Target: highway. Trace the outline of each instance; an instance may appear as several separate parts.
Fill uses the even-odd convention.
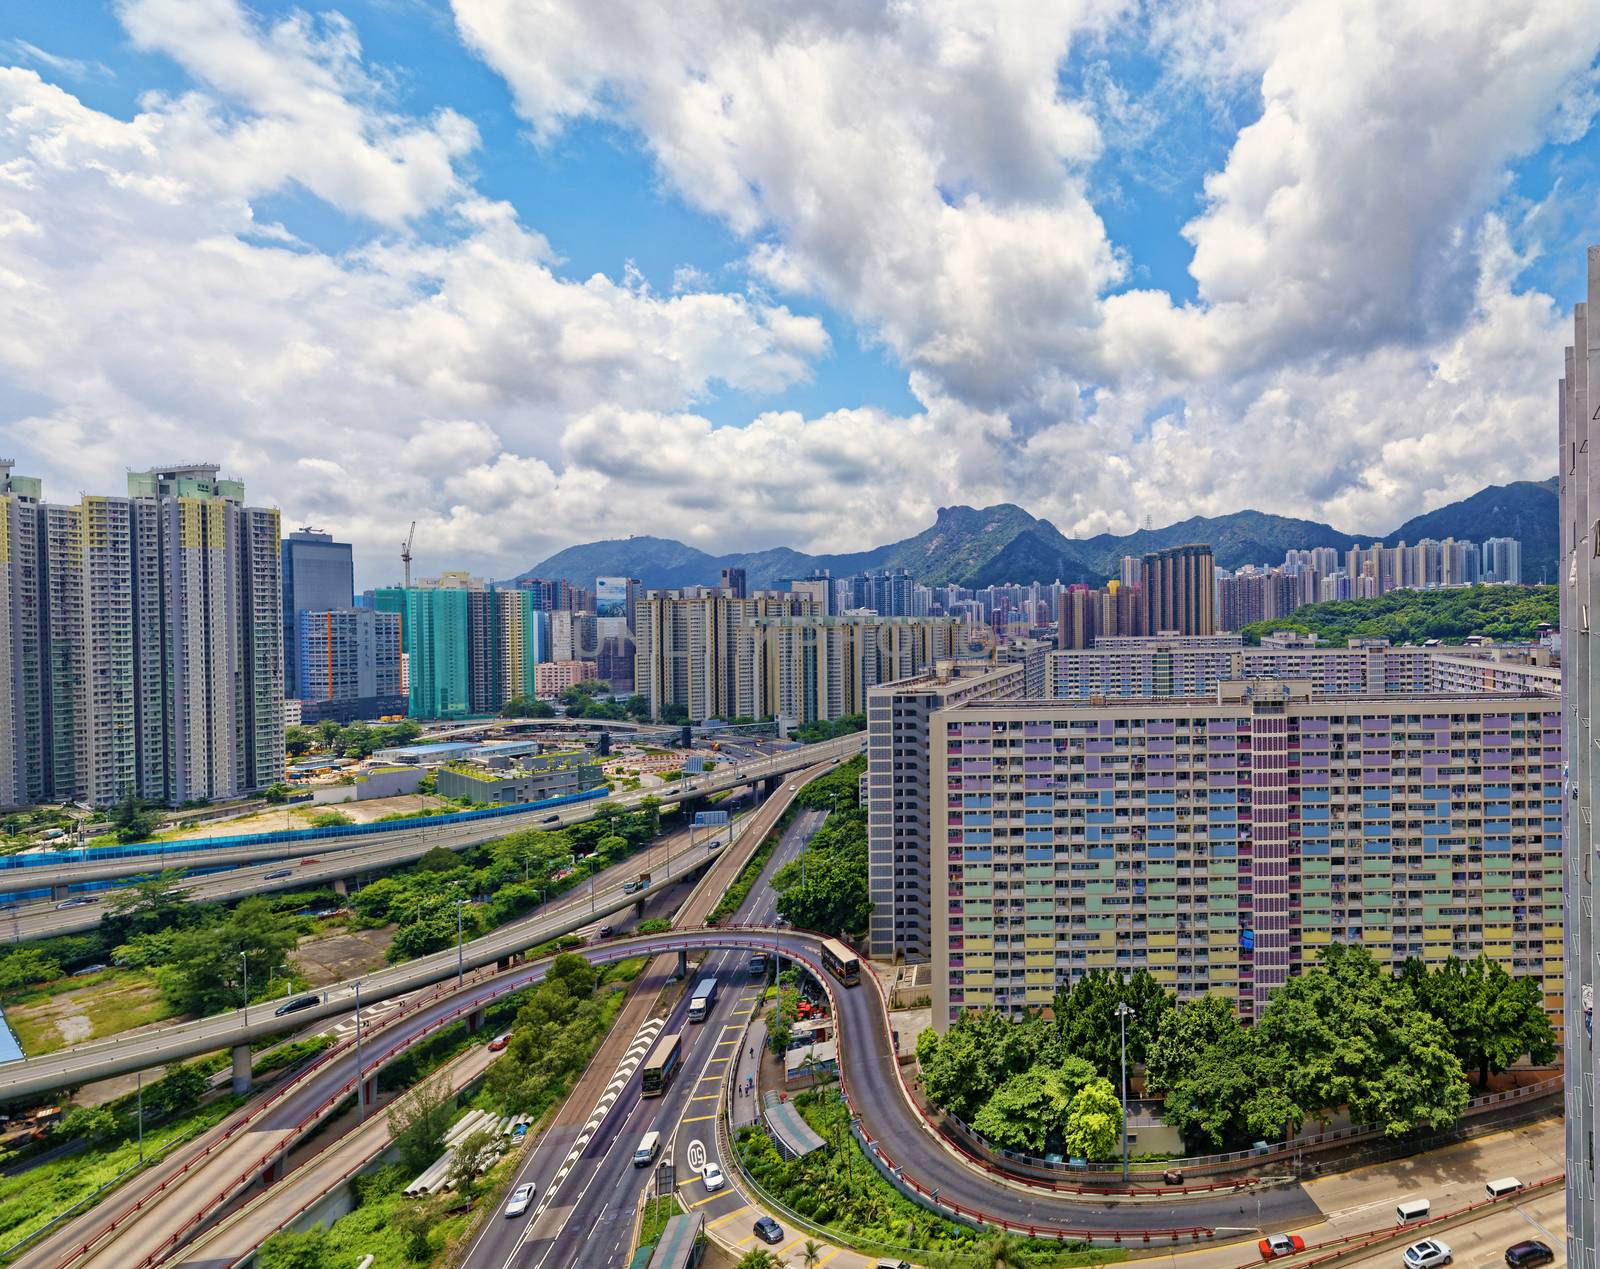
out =
[[[602,805],[630,811],[650,797],[664,805],[736,788],[757,780],[787,774],[835,756],[854,755],[864,743],[864,732],[793,749],[747,762],[720,764],[709,773],[644,789],[624,791],[556,808],[535,805],[529,810],[452,823],[421,820],[330,830],[305,829],[252,834],[232,845],[206,848],[204,839],[171,843],[169,847],[145,853],[83,859],[76,857],[52,864],[46,857],[32,856],[26,867],[0,859],[0,891],[76,884],[149,874],[169,868],[212,868],[334,854],[372,845],[386,851],[378,865],[368,860],[363,867],[388,866],[416,859],[437,845],[459,849],[529,828],[560,827],[592,818]],[[297,888],[299,879],[288,879],[282,886],[263,886],[259,889]],[[50,908],[49,904],[29,905],[23,911]]]
[[[659,1161],[675,1160],[680,1189],[688,1183],[685,1129],[717,1158],[714,1124],[720,1101],[716,1089],[748,1015],[756,1006],[762,984],[751,982],[745,968],[747,953],[712,952],[689,982],[715,976],[721,986],[715,1008],[704,1024],[687,1023],[687,991],[656,1034],[682,1032],[684,1045],[683,1069],[660,1100],[640,1097],[636,1069],[574,1160],[571,1156],[574,1133],[552,1134],[538,1143],[510,1186],[534,1182],[540,1200],[527,1217],[508,1221],[498,1211],[487,1215],[462,1263],[463,1269],[572,1269],[577,1266],[626,1262],[640,1190],[654,1181],[655,1168],[634,1168],[631,1155],[644,1134],[654,1128],[665,1142]],[[823,820],[822,812],[803,812],[786,832],[737,915],[740,920],[769,925],[776,914],[769,880],[780,867],[797,857]]]
[[[135,1265],[162,1254],[249,1194],[252,1180],[356,1087],[356,1053],[348,1038],[285,1085],[252,1102],[243,1112],[121,1187],[104,1202],[30,1251],[25,1264],[62,1267],[91,1254],[107,1266]],[[459,993],[449,981],[373,1021],[369,1011],[360,1069],[368,1081],[385,1064],[452,1021],[468,1016],[487,1003],[542,980],[547,960],[499,974],[474,975]],[[749,851],[743,848],[722,854],[685,899],[684,912],[702,921],[740,870]],[[738,825],[740,842],[755,844],[778,822],[799,784],[833,769],[830,760],[809,769]],[[342,1180],[360,1145],[341,1145],[338,1156],[322,1154],[295,1174],[297,1191],[325,1182],[328,1189]],[[638,954],[635,939],[594,947],[592,959],[605,962]],[[660,979],[674,957],[663,957],[641,977]],[[366,1133],[363,1139],[375,1154],[387,1143],[380,1134]],[[658,859],[650,859],[653,876],[667,871]],[[275,1227],[267,1225],[252,1231],[260,1241]],[[658,879],[651,891],[665,889]]]

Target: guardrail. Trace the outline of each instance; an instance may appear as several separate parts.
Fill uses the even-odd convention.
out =
[[[1195,1242],[1215,1236],[1211,1227],[1156,1228],[1125,1231],[1064,1227],[1040,1223],[1021,1223],[945,1199],[934,1188],[923,1184],[897,1164],[862,1125],[848,1082],[845,1066],[841,1063],[839,1075],[840,1090],[851,1113],[851,1131],[882,1175],[909,1198],[936,1214],[962,1223],[1002,1229],[1032,1237],[1066,1241],[1109,1242],[1168,1240],[1174,1244],[1186,1238]],[[838,986],[817,959],[774,944],[767,948],[751,945],[805,966],[828,994],[834,1018],[840,1018]],[[869,971],[863,976],[872,980],[887,1019],[887,1005],[881,982]]]
[[[271,831],[258,834],[193,839],[112,847],[83,847],[37,855],[0,857],[0,872],[143,858],[158,862],[166,855],[204,852],[281,844],[314,843],[343,837],[376,835],[409,830],[430,828],[526,814],[608,797],[609,789],[601,785],[591,790],[541,801],[463,811],[413,819],[301,829]]]
[[[1513,1204],[1519,1199],[1533,1192],[1564,1183],[1566,1175],[1558,1173],[1524,1185],[1520,1190],[1495,1197],[1478,1200],[1428,1219],[1368,1232],[1346,1235],[1306,1247],[1306,1251],[1319,1253],[1301,1259],[1306,1253],[1296,1254],[1288,1269],[1309,1269],[1313,1266],[1331,1263],[1347,1255],[1387,1243],[1404,1240],[1414,1242],[1420,1230],[1442,1228],[1461,1222],[1462,1218],[1486,1208],[1504,1204]],[[1261,1262],[1258,1258],[1240,1265],[1237,1269],[1259,1269]]]
[[[360,1071],[293,1126],[237,1177],[215,1200],[200,1211],[140,1265],[153,1264],[165,1251],[186,1239],[217,1204],[232,1194],[232,1187],[249,1181],[313,1124],[339,1104],[352,1088],[356,1089],[397,1054],[463,1017],[471,1015],[506,995],[526,989],[539,976],[540,966],[536,963],[485,995],[475,995],[416,1033],[384,1049],[370,1063],[364,1059]],[[214,1151],[256,1120],[336,1058],[352,1049],[354,1037],[339,1042],[314,1057],[291,1081],[278,1088],[247,1116],[232,1125],[207,1147],[133,1206],[81,1244],[61,1264],[68,1265],[81,1258]],[[427,989],[397,1010],[385,1015],[377,1027],[364,1033],[364,1039],[389,1031],[392,1025],[459,989],[446,981]],[[620,959],[645,952],[660,954],[689,948],[691,944],[659,946],[662,936],[647,936],[649,948],[638,948],[628,941],[590,948],[597,963]],[[751,817],[734,823],[726,849],[745,836],[755,819]],[[483,974],[473,975],[481,983]]]
[[[169,855],[190,854],[276,845],[315,844],[343,838],[376,836],[522,816],[608,797],[611,791],[603,786],[580,793],[531,802],[453,812],[414,819],[302,829],[286,829],[255,834],[102,847],[86,847],[39,854],[0,857],[0,873],[70,865],[148,859],[157,865]],[[720,766],[697,779],[639,793],[636,799],[615,799],[619,808],[630,809],[650,796],[663,801],[675,801],[778,774],[785,774],[813,763],[820,755],[849,748],[849,742],[863,743],[865,733],[854,733],[749,762]]]
[[[1385,1137],[1380,1128],[1355,1125],[1284,1142],[1275,1142],[1265,1148],[1134,1164],[1132,1170],[1156,1174],[1168,1170],[1203,1172],[1228,1169],[1232,1165],[1265,1162]],[[939,1110],[937,1117],[923,1115],[943,1135],[972,1154],[976,1161],[1005,1175],[1027,1181],[1037,1179],[1028,1173],[1065,1174],[1085,1178],[1120,1179],[1120,1171],[1074,1168],[1063,1161],[1052,1161],[995,1146],[950,1112]],[[1462,1120],[1513,1102],[1534,1099],[1562,1092],[1563,1077],[1557,1077],[1472,1099],[1461,1113]],[[1141,1188],[1139,1193],[1157,1193],[1154,1189]],[[1101,1187],[1092,1187],[1097,1192],[1107,1192]]]
[[[101,1228],[90,1238],[80,1243],[60,1265],[69,1265],[90,1251],[106,1237],[144,1209],[149,1202],[163,1193],[175,1182],[183,1178],[197,1165],[294,1093],[332,1061],[354,1048],[353,1036],[329,1047],[303,1067],[299,1073],[268,1094],[246,1115],[230,1124],[211,1142],[126,1211]],[[457,989],[447,984],[439,984],[418,994],[416,998],[385,1015],[371,1031],[364,1031],[362,1039],[385,1032],[393,1025],[437,1001],[439,997]]]

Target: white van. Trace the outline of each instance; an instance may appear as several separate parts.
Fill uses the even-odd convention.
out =
[[[1487,1196],[1492,1199],[1499,1198],[1518,1192],[1524,1188],[1523,1183],[1517,1178],[1508,1176],[1486,1182],[1486,1188]]]
[[[647,1166],[655,1160],[656,1155],[661,1154],[661,1134],[652,1130],[639,1139],[639,1148],[633,1152],[633,1167],[642,1168]]]
[[[1431,1211],[1431,1205],[1429,1200],[1425,1198],[1416,1198],[1401,1202],[1396,1208],[1397,1220],[1401,1225],[1427,1219]]]

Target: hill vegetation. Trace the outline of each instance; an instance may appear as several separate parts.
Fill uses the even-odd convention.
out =
[[[1005,503],[982,508],[955,506],[939,508],[933,525],[912,537],[860,551],[815,556],[784,547],[716,556],[674,540],[640,536],[571,546],[534,565],[523,575],[563,579],[589,587],[599,575],[638,577],[647,588],[716,584],[722,567],[744,568],[751,588],[771,587],[825,568],[836,578],[871,570],[906,568],[919,583],[977,586],[1035,581],[1096,584],[1117,574],[1121,557],[1193,542],[1211,544],[1220,567],[1279,562],[1288,548],[1335,547],[1452,537],[1481,541],[1491,536],[1514,536],[1523,542],[1523,574],[1530,579],[1553,576],[1557,551],[1557,496],[1554,480],[1487,487],[1472,496],[1414,518],[1387,535],[1347,532],[1320,522],[1246,510],[1215,517],[1194,517],[1158,528],[1075,539],[1021,507]]]
[[[1447,643],[1461,643],[1470,635],[1484,635],[1499,641],[1531,641],[1539,624],[1559,624],[1559,592],[1555,586],[1479,586],[1431,591],[1400,590],[1375,598],[1314,604],[1301,608],[1288,618],[1252,623],[1241,632],[1248,644],[1259,644],[1262,635],[1284,628],[1317,634],[1327,643],[1341,647],[1351,637],[1383,637],[1396,644],[1437,639]]]

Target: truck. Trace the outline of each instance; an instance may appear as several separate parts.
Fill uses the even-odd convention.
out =
[[[624,893],[629,894],[641,892],[649,888],[652,878],[650,872],[640,873],[637,878],[626,881],[623,887]]]
[[[716,1001],[718,985],[715,977],[708,977],[697,984],[691,997],[688,1012],[688,1018],[691,1023],[700,1023],[705,1021]]]
[[[759,977],[765,975],[768,963],[767,956],[761,952],[750,956],[747,965],[749,974],[753,977]]]

